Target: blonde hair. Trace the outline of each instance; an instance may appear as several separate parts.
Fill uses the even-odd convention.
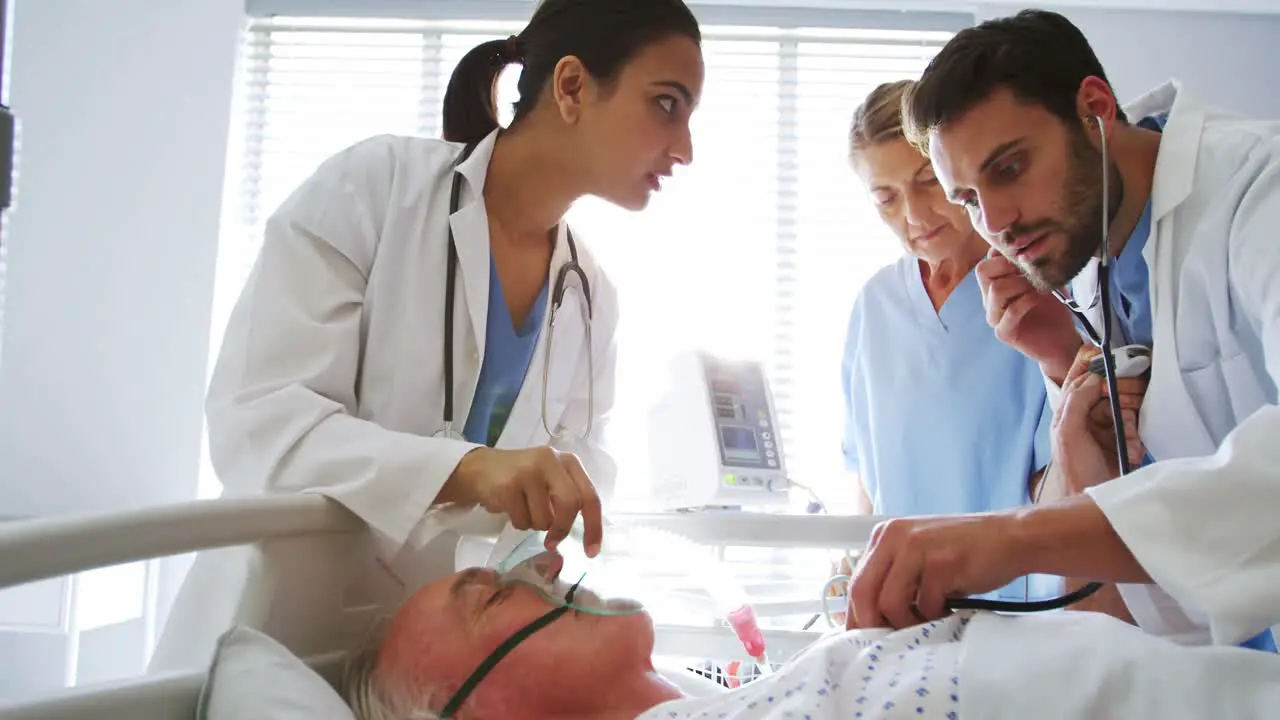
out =
[[[903,104],[904,98],[916,82],[908,79],[882,84],[871,91],[860,105],[854,111],[849,133],[849,158],[852,162],[866,149],[886,142],[905,137],[903,125]]]

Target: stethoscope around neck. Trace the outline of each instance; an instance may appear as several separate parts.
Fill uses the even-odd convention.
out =
[[[588,407],[585,430],[578,439],[584,440],[590,436],[594,415],[594,377],[592,335],[591,329],[593,312],[589,280],[579,261],[576,245],[571,231],[566,226],[566,236],[570,257],[556,272],[548,309],[548,336],[545,343],[541,383],[541,422],[551,441],[565,439],[569,434],[561,427],[552,428],[547,415],[547,401],[550,361],[558,312],[571,285],[569,277],[576,275],[584,302],[583,315],[587,347],[588,372],[587,383]],[[448,257],[446,269],[443,358],[445,381],[442,427],[434,436],[460,440],[464,437],[454,426],[453,398],[454,388],[454,309],[458,258],[455,238],[451,222],[447,222],[448,232]],[[462,177],[459,167],[473,152],[479,142],[473,142],[466,145],[454,163],[449,209],[450,218],[459,210]]]

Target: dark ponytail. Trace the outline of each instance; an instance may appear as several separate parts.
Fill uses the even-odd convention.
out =
[[[576,56],[596,79],[606,83],[616,77],[628,61],[649,44],[672,35],[682,35],[700,44],[700,31],[696,19],[682,0],[541,0],[528,26],[518,36],[482,43],[467,53],[455,68],[448,85],[443,104],[443,135],[447,141],[467,143],[481,140],[499,127],[495,98],[497,79],[508,65],[516,61],[524,65],[518,84],[519,98],[515,104],[513,124],[520,121],[533,108],[562,57]]]
[[[517,41],[513,36],[505,40],[494,40],[483,43],[470,50],[455,67],[447,87],[443,103],[443,136],[446,141],[465,143],[479,141],[499,127],[495,97],[497,81],[503,70],[518,58]]]

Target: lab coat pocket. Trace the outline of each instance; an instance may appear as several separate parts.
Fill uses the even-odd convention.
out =
[[[1245,353],[1238,353],[1229,358],[1215,360],[1195,369],[1182,371],[1184,384],[1205,428],[1209,433],[1215,445],[1219,445],[1241,420],[1259,407],[1262,401],[1262,390]]]
[[[1247,353],[1241,352],[1229,360],[1223,362],[1223,376],[1226,388],[1226,399],[1230,401],[1230,408],[1232,412],[1232,428],[1242,422],[1264,405],[1270,403],[1270,395],[1264,387],[1264,377],[1258,374],[1263,371],[1255,364]]]

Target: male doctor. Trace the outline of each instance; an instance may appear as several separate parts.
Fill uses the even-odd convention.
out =
[[[1118,584],[1133,618],[1147,631],[1184,643],[1232,643],[1275,651],[1268,626],[1280,620],[1280,409],[1276,404],[1280,361],[1280,123],[1245,120],[1203,105],[1174,81],[1120,110],[1100,64],[1081,32],[1057,13],[1026,11],[960,32],[934,59],[905,104],[906,119],[951,199],[969,209],[972,222],[999,252],[979,267],[990,322],[1000,337],[1040,363],[1055,402],[1055,463],[1077,495],[1060,502],[1005,513],[889,522],[877,528],[851,586],[851,625],[900,627],[943,615],[945,597],[988,591],[1024,573],[1041,572]],[[1152,371],[1139,419],[1140,436],[1151,456],[1146,466],[1116,480],[1107,454],[1084,428],[1105,406],[1105,385],[1093,374],[1067,372],[1081,345],[1071,314],[1045,290],[1063,287],[1085,309],[1094,299],[1104,205],[1108,219],[1115,343],[1152,347]],[[1086,314],[1101,329],[1101,306],[1094,305]],[[1103,197],[1104,136],[1109,196]]]

